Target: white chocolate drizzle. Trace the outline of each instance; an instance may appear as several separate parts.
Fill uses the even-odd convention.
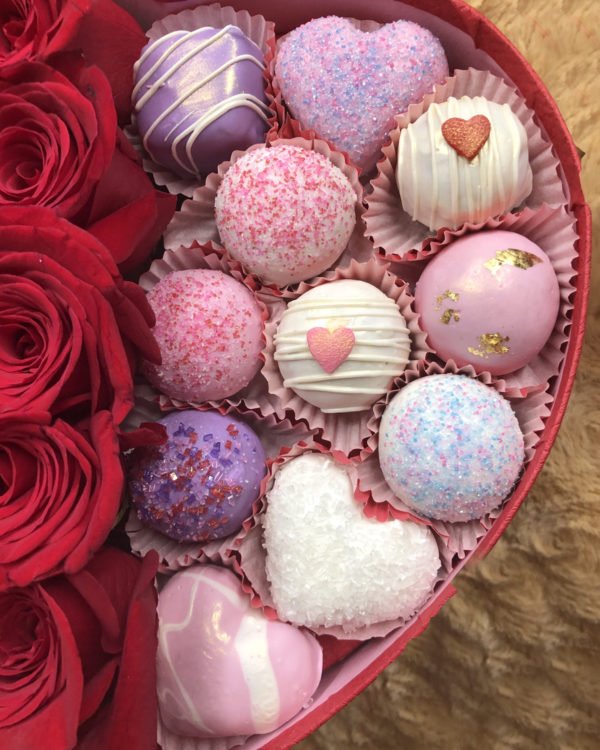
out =
[[[401,132],[398,151],[397,181],[403,207],[412,217],[434,230],[444,227],[454,228],[467,221],[480,221],[511,209],[520,204],[532,190],[532,176],[528,158],[526,131],[508,105],[491,102],[482,97],[456,99],[452,97],[440,104],[432,104],[425,114]],[[440,128],[446,120],[456,117],[467,120],[476,115],[485,115],[491,124],[490,135],[476,157],[470,161],[458,154],[444,139]]]
[[[237,27],[228,25],[218,31],[208,39],[203,40],[190,51],[185,54],[152,83],[148,84],[150,79],[177,49],[188,42],[197,34],[212,27],[203,27],[180,36],[181,31],[174,31],[154,41],[144,52],[134,66],[134,75],[155,50],[167,40],[176,38],[136,83],[132,95],[135,111],[139,112],[166,83],[187,63]],[[188,173],[195,175],[199,172],[199,168],[193,157],[192,150],[198,138],[207,127],[228,112],[238,107],[248,107],[267,123],[269,118],[269,108],[262,100],[250,93],[241,92],[230,96],[207,109],[186,127],[171,143],[171,156]],[[249,61],[264,71],[265,67],[263,62],[250,54],[242,54],[232,58],[203,78],[184,89],[179,97],[155,119],[146,131],[143,138],[144,149],[154,159],[149,140],[159,125],[188,99],[216,78],[238,63]],[[162,138],[165,143],[180,126],[194,115],[188,113]],[[177,148],[184,141],[188,163],[181,159]],[[260,51],[257,45],[248,40],[252,44]]]
[[[381,385],[381,379],[390,380],[397,376],[409,362],[410,342],[409,331],[394,301],[389,298],[383,298],[379,301],[356,298],[347,300],[333,299],[307,299],[306,295],[289,304],[282,317],[275,339],[275,360],[280,363],[315,362],[307,343],[307,333],[312,327],[312,323],[321,325],[325,319],[331,330],[342,325],[351,328],[355,337],[354,347],[342,365],[331,374],[312,368],[308,371],[300,365],[297,372],[284,377],[284,386],[298,391],[369,396],[379,396],[386,390]],[[320,407],[324,413],[347,413],[365,410],[369,405],[359,399],[360,403],[353,403],[346,406]],[[292,316],[295,324],[291,327],[285,326]]]

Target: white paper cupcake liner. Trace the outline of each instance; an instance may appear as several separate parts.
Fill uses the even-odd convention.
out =
[[[316,430],[319,437],[330,449],[356,458],[367,448],[367,443],[376,431],[376,405],[369,411],[345,414],[325,414],[317,407],[305,401],[284,385],[284,381],[274,357],[274,338],[283,310],[279,309],[273,311],[266,327],[267,347],[262,374],[268,384],[269,406],[276,404],[276,414],[282,416],[290,412],[296,420],[305,422],[310,428]],[[369,262],[362,263],[352,260],[349,265],[335,269],[310,282],[301,282],[294,291],[284,295],[289,299],[296,299],[310,289],[341,279],[355,279],[367,282],[375,286],[396,302],[407,324],[411,340],[410,361],[406,370],[414,369],[431,351],[427,346],[425,336],[419,325],[418,316],[413,307],[413,299],[404,283],[388,271],[387,266],[372,258]],[[265,413],[260,402],[258,408]]]
[[[527,133],[530,162],[533,174],[533,188],[523,207],[534,208],[542,205],[559,206],[567,202],[559,171],[559,162],[536,122],[533,111],[529,109],[517,90],[490,72],[471,69],[458,70],[421,102],[410,106],[407,112],[396,117],[396,126],[390,134],[390,141],[383,149],[383,157],[377,166],[377,175],[371,182],[371,192],[366,196],[367,210],[364,217],[367,236],[371,238],[377,251],[391,261],[408,260],[426,258],[430,251],[429,240],[440,236],[442,229],[437,234],[431,232],[422,224],[413,220],[402,208],[396,180],[397,150],[401,131],[427,111],[432,103],[444,103],[449,97],[480,96],[500,104],[507,103],[523,125]]]
[[[273,23],[268,21],[261,15],[251,15],[245,10],[238,11],[231,7],[214,3],[206,6],[200,6],[163,17],[155,22],[145,34],[150,41],[154,41],[173,31],[180,30],[190,31],[206,26],[220,29],[230,25],[236,26],[261,49],[265,57],[266,98],[271,112],[265,137],[265,142],[268,135],[277,125],[277,118],[273,103],[274,98],[269,71],[275,52],[275,28]],[[126,134],[133,146],[140,154],[145,171],[151,174],[156,185],[164,188],[171,194],[179,194],[190,197],[201,182],[199,178],[185,178],[174,174],[168,169],[152,160],[145,152],[133,117],[132,122],[126,129]]]
[[[229,167],[245,154],[257,149],[286,144],[314,151],[328,158],[348,179],[356,195],[356,227],[345,251],[334,266],[347,264],[352,257],[362,261],[371,256],[373,246],[364,235],[364,226],[362,222],[363,207],[362,203],[363,193],[356,168],[348,164],[344,155],[322,140],[311,140],[303,138],[283,139],[276,138],[267,145],[257,144],[244,151],[235,151],[230,160],[221,164],[216,172],[207,177],[205,185],[193,191],[192,199],[184,202],[180,210],[176,212],[164,234],[164,244],[167,249],[175,250],[181,246],[190,246],[195,242],[201,244],[209,242],[222,245],[216,223],[215,212],[215,201],[218,189]]]

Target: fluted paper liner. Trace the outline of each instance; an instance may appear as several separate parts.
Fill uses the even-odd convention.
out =
[[[266,498],[263,497],[256,514],[234,542],[235,553],[234,569],[243,579],[243,588],[250,595],[252,607],[262,609],[267,617],[277,620],[277,614],[271,594],[266,572],[266,552],[263,545],[263,537],[262,516],[266,508]],[[287,462],[306,452],[318,452],[332,455],[336,462],[344,465],[355,488],[355,499],[365,503],[363,493],[358,486],[356,465],[339,453],[330,453],[322,444],[301,442],[279,457],[271,464],[264,494],[269,490],[278,469]],[[384,621],[356,629],[352,629],[347,626],[314,627],[309,629],[318,635],[328,635],[343,640],[352,640],[363,641],[375,637],[382,637],[405,624],[410,618]],[[439,583],[445,579],[450,569],[449,563],[452,556],[446,549],[446,541],[434,533],[440,554],[442,566],[435,582],[430,598],[434,596]]]
[[[291,411],[296,420],[303,421],[312,429],[317,430],[320,438],[332,450],[357,458],[366,447],[366,443],[376,430],[376,419],[374,410],[344,414],[325,414],[317,407],[305,401],[284,385],[284,381],[274,357],[274,338],[283,310],[279,309],[273,312],[266,326],[267,346],[262,374],[268,384],[269,399],[268,406],[275,404],[276,415],[282,416]],[[418,316],[413,307],[413,301],[406,284],[389,272],[386,265],[372,258],[368,263],[359,263],[353,259],[347,267],[340,267],[310,282],[301,282],[293,293],[289,293],[288,299],[296,299],[311,288],[342,279],[356,279],[372,284],[396,302],[406,322],[411,340],[410,361],[406,369],[414,368],[431,351],[427,346],[424,333],[419,327]],[[260,402],[258,408],[262,410]]]
[[[206,26],[221,29],[228,25],[236,26],[261,49],[265,57],[266,98],[271,114],[265,134],[265,142],[269,133],[276,127],[277,118],[273,103],[274,97],[269,71],[275,52],[275,28],[273,23],[268,21],[261,15],[251,15],[245,10],[238,11],[231,7],[215,4],[200,6],[163,17],[155,22],[146,33],[148,40],[154,41],[173,31],[180,30],[190,31]],[[180,194],[190,197],[202,181],[199,177],[186,178],[174,174],[165,167],[152,160],[145,152],[135,122],[135,116],[132,114],[132,122],[125,131],[134,148],[140,153],[145,171],[151,174],[157,186],[163,187],[171,194]]]
[[[517,398],[546,390],[549,379],[559,374],[564,357],[569,334],[575,289],[573,282],[576,275],[574,264],[577,257],[577,244],[578,238],[575,228],[575,220],[564,206],[554,207],[544,205],[537,209],[525,209],[517,214],[509,214],[498,219],[490,219],[485,224],[467,225],[456,231],[445,230],[437,241],[431,243],[431,254],[435,254],[458,238],[472,231],[496,229],[515,232],[524,236],[536,244],[546,253],[557,276],[560,293],[560,304],[557,319],[551,335],[541,351],[532,361],[515,372],[493,377],[494,382],[499,383],[499,389],[506,397]]]
[[[448,551],[460,559],[476,546],[478,540],[484,535],[500,512],[503,504],[483,518],[461,523],[450,523],[422,517],[395,496],[385,480],[379,464],[378,454],[376,450],[356,466],[358,492],[356,498],[365,503],[364,514],[382,521],[389,518],[405,519],[425,524],[434,530],[438,536],[445,540]],[[509,400],[524,435],[525,465],[531,460],[550,412],[554,397],[546,390],[519,399]],[[457,374],[476,379],[502,393],[502,386],[487,373],[477,374],[470,365],[459,367],[450,360],[444,367],[436,362],[425,363],[416,371],[409,372],[399,385],[388,396],[387,402],[378,411],[379,418],[392,397],[406,384],[422,377],[446,373]]]
[[[304,126],[302,122],[294,117],[287,108],[282,92],[280,82],[275,71],[277,55],[285,36],[277,40],[275,55],[269,61],[269,76],[272,84],[273,94],[273,105],[277,118],[277,127],[269,133],[269,139],[279,137],[289,138],[294,137],[301,137],[309,139],[318,138],[324,139],[322,135],[311,129]],[[345,18],[359,30],[366,33],[376,31],[384,25],[371,20],[361,20],[350,18]],[[373,167],[360,177],[364,180],[368,179],[375,166],[376,161],[381,155],[381,149],[373,162]],[[349,163],[353,163],[346,152],[342,152]],[[331,144],[332,149],[337,147]],[[361,169],[357,168],[361,174]]]
[[[376,249],[389,260],[408,260],[425,258],[430,252],[430,240],[439,238],[444,228],[435,233],[420,223],[413,220],[402,208],[396,179],[397,151],[401,130],[417,120],[434,103],[441,103],[452,97],[459,98],[480,96],[500,104],[507,103],[523,125],[527,133],[530,163],[533,175],[533,187],[523,206],[514,208],[518,210],[524,207],[533,208],[543,205],[558,206],[565,204],[567,200],[561,179],[559,162],[553,153],[551,144],[546,141],[535,119],[534,115],[516,89],[487,71],[471,69],[458,70],[419,103],[411,105],[407,112],[396,116],[396,127],[390,132],[390,141],[383,149],[383,157],[377,165],[377,175],[370,184],[372,190],[366,199],[367,210],[364,216],[366,227],[366,235],[372,239]]]
[[[149,550],[154,550],[158,553],[161,572],[173,572],[196,563],[215,563],[228,567],[232,567],[230,552],[239,532],[224,539],[202,544],[195,542],[178,542],[145,525],[140,521],[134,508],[130,508],[125,528],[133,553],[143,557]],[[312,433],[305,425],[293,423],[287,419],[279,420],[273,415],[265,417],[251,410],[235,407],[230,404],[222,404],[217,410],[222,414],[228,414],[240,419],[250,427],[258,436],[267,458],[267,467],[281,453],[286,451],[288,446],[303,440],[312,440]],[[165,415],[158,405],[158,393],[147,384],[141,383],[136,388],[136,402],[130,418],[131,425],[135,426],[143,422],[154,421]],[[261,483],[259,495],[252,509],[252,513],[256,512],[256,506],[264,493],[266,482],[266,476]],[[211,405],[203,405],[200,410],[212,409]]]
[[[144,290],[149,291],[162,279],[173,271],[199,269],[220,270],[246,286],[254,295],[261,310],[264,326],[270,315],[263,298],[258,294],[260,284],[255,277],[245,274],[240,264],[234,260],[221,248],[209,243],[205,245],[195,244],[191,247],[181,247],[173,251],[167,250],[161,259],[155,260],[148,271],[141,276],[139,283]],[[203,402],[183,401],[161,393],[159,397],[161,410],[188,408],[219,408],[224,404],[251,409],[258,409],[259,401],[264,415],[272,414],[275,410],[268,392],[267,384],[259,369],[250,383],[237,393],[222,399]],[[259,358],[264,362],[265,356],[264,348]],[[263,328],[263,340],[266,348],[266,334]]]
[[[352,257],[362,261],[368,259],[372,253],[372,245],[364,234],[364,225],[362,221],[363,208],[362,204],[363,192],[356,168],[348,164],[343,154],[332,147],[325,141],[317,139],[294,138],[272,140],[268,145],[257,144],[244,151],[235,151],[230,160],[222,163],[216,172],[207,177],[205,185],[194,190],[191,199],[184,202],[181,208],[174,216],[166,230],[163,238],[165,247],[173,250],[181,246],[190,246],[195,242],[201,244],[211,242],[217,245],[222,245],[216,223],[215,210],[216,195],[224,176],[228,170],[240,157],[253,150],[286,144],[314,151],[328,158],[348,179],[356,195],[356,227],[345,251],[336,262],[333,267],[347,264]]]
[[[241,736],[235,737],[203,739],[178,735],[170,731],[163,722],[159,710],[157,720],[157,741],[162,750],[230,750],[244,745],[249,736]]]

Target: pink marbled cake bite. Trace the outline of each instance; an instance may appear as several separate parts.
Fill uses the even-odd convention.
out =
[[[512,232],[493,230],[465,236],[452,243],[431,259],[417,284],[415,296],[415,305],[432,347],[444,360],[452,359],[459,365],[471,364],[479,372],[488,371],[495,375],[503,375],[519,369],[532,361],[544,346],[553,331],[559,309],[560,295],[557,277],[549,259],[542,249],[522,235]]]
[[[294,716],[310,700],[320,681],[322,669],[322,649],[313,636],[290,625],[267,619],[262,611],[253,609],[236,576],[228,570],[210,565],[192,567],[173,576],[160,592],[158,607],[159,624],[157,662],[157,688],[161,717],[167,728],[179,735],[201,738],[243,736],[273,731]]]
[[[241,283],[221,271],[194,269],[173,272],[162,279],[148,294],[148,300],[156,316],[156,324],[153,331],[161,351],[162,365],[144,364],[144,374],[153,385],[168,396],[185,401],[200,402],[225,398],[234,394],[246,386],[258,371],[263,343],[263,323],[261,310],[252,292]]]
[[[265,282],[283,286],[305,280],[321,273],[331,266],[343,252],[355,227],[355,205],[357,198],[350,181],[326,156],[300,147],[282,144],[273,147],[249,151],[231,166],[225,175],[217,193],[215,207],[217,226],[222,242],[230,254]]]

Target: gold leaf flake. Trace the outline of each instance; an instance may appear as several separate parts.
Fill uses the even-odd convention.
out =
[[[484,266],[493,273],[499,268],[504,265],[510,265],[523,270],[527,270],[537,264],[543,262],[537,255],[521,250],[510,248],[509,249],[497,251],[495,257],[484,263]]]
[[[460,321],[460,311],[449,308],[442,315],[440,319],[442,323],[448,325],[451,321],[458,322]]]
[[[449,299],[454,302],[459,301],[460,295],[459,293],[450,290],[446,290],[446,291],[439,295],[436,299],[436,309],[439,310],[442,304],[445,299]]]
[[[501,335],[500,333],[489,333],[487,334],[482,334],[479,338],[479,348],[468,347],[467,351],[475,356],[486,358],[492,354],[497,354],[501,355],[509,352],[509,348],[506,344],[510,339]]]

